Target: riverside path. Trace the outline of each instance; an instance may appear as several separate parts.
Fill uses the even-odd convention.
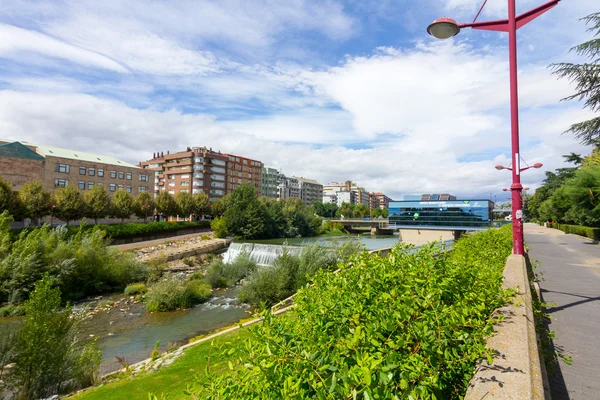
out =
[[[569,399],[600,399],[600,245],[588,239],[574,235],[568,235],[555,229],[541,227],[534,224],[525,224],[525,243],[529,248],[529,257],[533,263],[540,262],[536,272],[540,277],[541,296],[544,302],[549,303],[546,312],[553,317],[548,327],[557,334],[553,345],[572,357],[572,365],[568,365],[561,360],[549,375],[552,400]]]

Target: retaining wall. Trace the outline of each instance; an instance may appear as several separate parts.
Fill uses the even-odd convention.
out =
[[[532,304],[532,298],[525,259],[522,255],[509,255],[504,271],[504,287],[517,290],[516,294],[510,303],[495,312],[504,316],[504,320],[496,325],[494,329],[494,335],[487,341],[487,347],[495,350],[496,354],[491,365],[486,360],[482,360],[479,364],[468,388],[465,398],[469,400],[480,399],[507,399],[534,400],[550,399],[549,391],[544,389],[541,359],[537,341]]]

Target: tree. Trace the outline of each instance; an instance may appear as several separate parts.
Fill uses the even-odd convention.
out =
[[[120,218],[122,223],[126,218],[130,218],[134,211],[133,204],[133,199],[131,194],[121,189],[116,192],[112,199],[111,204],[111,215],[117,218]]]
[[[96,185],[84,194],[85,212],[86,217],[93,218],[96,225],[98,219],[106,217],[110,212],[111,201],[110,197],[103,186]]]
[[[198,216],[202,215],[210,209],[209,207],[210,203],[208,196],[202,191],[199,192],[194,194],[193,193],[193,198],[194,208],[193,213]]]
[[[84,203],[79,190],[71,186],[65,186],[67,187],[60,188],[55,191],[52,197],[52,201],[54,206],[54,215],[58,218],[66,222],[68,227],[69,222],[75,220],[79,219],[83,216],[84,210]]]
[[[10,211],[13,207],[15,200],[15,195],[13,191],[13,187],[12,183],[0,175],[0,210],[8,210]]]
[[[370,210],[365,204],[361,203],[355,205],[353,214],[355,218],[364,218],[369,216],[370,214]]]
[[[139,218],[143,218],[145,223],[149,213],[151,216],[154,212],[155,207],[155,203],[153,198],[151,194],[146,191],[139,193],[134,202],[133,209],[134,214]]]
[[[584,100],[584,108],[591,110],[594,114],[600,112],[600,39],[600,12],[596,12],[581,19],[591,26],[588,30],[594,38],[571,49],[581,56],[589,58],[591,62],[582,64],[566,63],[551,64],[552,71],[561,78],[566,78],[576,84],[576,92],[562,100],[574,100],[572,99]],[[594,145],[598,146],[600,142],[600,116],[581,122],[572,125],[567,131],[573,134],[582,143],[586,145]]]
[[[242,237],[246,239],[256,239],[264,237],[267,229],[265,222],[268,217],[266,206],[257,199],[256,190],[251,184],[242,184],[231,193],[229,200],[229,206],[224,214],[227,231],[232,235]]]
[[[353,204],[344,202],[341,206],[336,212],[336,216],[341,218],[342,217],[347,219],[349,218],[353,218],[354,216],[354,206]]]
[[[226,211],[229,206],[229,202],[230,196],[226,195],[221,198],[214,201],[211,206],[211,211],[214,217],[224,215]]]
[[[178,214],[186,219],[190,217],[190,215],[194,213],[195,206],[194,205],[194,201],[192,195],[188,192],[180,192],[176,195],[175,199],[178,209]]]
[[[383,209],[379,208],[374,208],[372,214],[372,218],[376,218],[380,217],[384,218],[388,218],[389,214],[389,210],[386,208]]]
[[[172,216],[177,215],[178,209],[177,204],[173,198],[169,193],[165,191],[161,191],[156,200],[156,208],[159,213],[165,218]]]
[[[19,200],[22,204],[24,217],[40,220],[43,217],[50,214],[51,208],[51,197],[49,193],[45,191],[42,181],[36,180],[25,183],[18,193]]]
[[[325,218],[334,218],[338,209],[338,207],[336,203],[323,203],[319,201],[317,201],[313,203],[315,213],[318,215]]]
[[[52,288],[54,281],[47,276],[36,283],[35,289],[25,304],[26,315],[21,328],[16,335],[13,359],[14,366],[11,370],[10,381],[16,393],[15,399],[30,399],[45,398],[55,394],[66,392],[90,385],[94,382],[101,360],[101,353],[94,343],[83,343],[78,334],[78,321],[72,314],[71,305],[61,308],[61,294],[58,288]]]

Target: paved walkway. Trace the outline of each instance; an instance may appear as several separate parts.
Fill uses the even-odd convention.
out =
[[[590,240],[574,235],[567,235],[555,229],[549,229],[532,224],[525,224],[525,244],[530,248],[529,255],[532,262],[539,261],[539,265],[535,272],[542,276],[540,284],[543,300],[549,305],[546,312],[553,317],[549,326],[556,334],[554,345],[572,357],[573,362],[571,367],[562,361],[549,376],[552,396],[552,400],[571,399],[600,399],[600,246]]]
[[[153,240],[137,242],[126,244],[110,246],[116,248],[122,251],[125,251],[158,245],[168,242],[174,242],[178,241],[211,234],[213,231],[207,231],[205,232],[199,232],[191,234],[182,235],[164,238]]]

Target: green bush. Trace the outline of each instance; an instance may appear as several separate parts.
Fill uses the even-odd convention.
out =
[[[124,294],[130,296],[142,294],[144,294],[147,292],[147,288],[145,284],[143,283],[136,283],[127,286],[124,291]]]
[[[91,385],[95,382],[102,357],[94,342],[90,343],[84,342],[78,334],[78,320],[73,317],[71,307],[61,308],[61,297],[59,288],[52,288],[53,279],[46,276],[37,283],[29,299],[25,304],[26,316],[20,329],[15,336],[14,349],[10,360],[14,365],[8,377],[9,383],[14,391],[14,399],[30,399],[45,398],[55,394],[64,393]]]
[[[245,345],[233,350],[239,352],[226,375],[218,368],[198,378],[199,387],[193,395],[197,398],[228,398],[233,392],[237,398],[279,399],[284,398],[304,399],[323,398],[402,399],[463,398],[478,359],[491,355],[493,351],[485,349],[486,339],[493,331],[493,311],[506,302],[507,294],[501,289],[502,271],[513,246],[510,229],[486,231],[457,241],[453,252],[439,255],[439,247],[432,245],[409,251],[402,245],[396,246],[388,257],[372,256],[365,252],[351,260],[352,264],[335,274],[322,271],[314,275],[314,285],[300,290],[295,300],[295,307],[286,315],[275,317],[266,311],[264,323],[251,328],[252,336]],[[222,352],[231,352],[230,347],[223,347]]]
[[[262,304],[271,305],[288,297],[307,284],[318,271],[332,269],[340,259],[346,259],[351,255],[355,255],[356,251],[351,251],[345,248],[339,249],[321,246],[317,244],[304,247],[299,255],[292,254],[284,249],[284,253],[274,261],[272,266],[257,269],[249,278],[240,291],[240,299],[244,302],[256,305]]]
[[[556,224],[555,226],[560,230],[566,233],[571,234],[575,234],[587,237],[592,239],[596,241],[600,241],[600,228],[587,227],[583,226],[572,225],[562,224]]]
[[[215,236],[218,238],[225,238],[228,234],[225,218],[221,216],[222,217],[216,217],[210,224],[211,228],[214,232]]]
[[[47,225],[28,233],[22,233],[12,245],[10,253],[0,261],[0,301],[8,301],[12,303],[18,303],[27,299],[34,286],[46,273],[58,278],[57,285],[61,290],[64,299],[77,299],[90,295],[113,290],[123,290],[128,283],[145,280],[148,272],[145,265],[135,260],[133,254],[120,252],[116,249],[107,247],[108,243],[104,231],[97,227],[87,231],[82,225],[75,236],[69,237],[67,229],[62,227],[52,229]]]
[[[20,316],[25,315],[25,309],[23,305],[19,305],[9,304],[8,305],[1,307],[0,308],[0,317],[7,317]]]
[[[256,263],[250,259],[249,254],[241,253],[237,258],[227,265],[220,259],[214,260],[209,268],[205,277],[206,282],[210,284],[212,288],[217,288],[233,286],[253,272],[257,267]]]
[[[188,308],[194,305],[202,303],[208,300],[211,296],[211,290],[209,286],[198,280],[184,280],[167,277],[149,287],[146,296],[146,303],[148,311],[153,312],[163,312]]]

